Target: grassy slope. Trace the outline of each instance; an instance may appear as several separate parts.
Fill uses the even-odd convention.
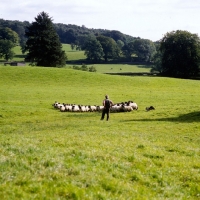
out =
[[[199,91],[200,81],[167,78],[149,77],[126,77],[114,76],[64,69],[29,67],[0,67],[1,78],[0,83],[0,150],[1,154],[0,161],[0,199],[7,199],[59,199],[181,199],[198,199],[200,194],[200,150],[199,146],[200,120],[199,102],[200,96]],[[111,114],[110,122],[100,121],[100,113],[62,113],[52,108],[51,104],[56,100],[61,102],[83,104],[100,105],[105,94],[109,94],[114,103],[133,99],[139,105],[139,110],[129,113],[119,113]],[[157,109],[152,112],[145,112],[145,107],[152,105]]]

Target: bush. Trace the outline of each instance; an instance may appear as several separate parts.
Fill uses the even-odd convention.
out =
[[[90,66],[92,67],[89,67],[89,72],[96,72],[97,71],[95,67],[94,66]]]
[[[89,67],[89,70],[87,66],[87,65],[84,64],[83,63],[81,67],[74,65],[73,64],[73,69],[78,70],[87,71],[92,72],[96,72],[97,71],[95,67],[93,66]]]
[[[87,65],[83,64],[81,68],[82,68],[82,71],[88,71],[88,69]]]
[[[75,65],[74,64],[73,69],[77,70],[81,70],[82,69],[78,66]]]

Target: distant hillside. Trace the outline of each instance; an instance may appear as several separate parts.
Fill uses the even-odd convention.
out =
[[[110,37],[114,39],[115,41],[120,40],[126,43],[139,37],[133,37],[120,32],[121,31],[114,30],[98,29],[88,28],[84,26],[79,26],[70,24],[54,23],[56,31],[59,36],[61,43],[68,44],[81,44],[85,37],[89,36],[90,35],[102,35]],[[25,36],[24,36],[26,28],[26,27],[30,25],[31,23],[27,21],[23,21],[23,22],[15,20],[14,21],[10,20],[8,20],[0,19],[0,27],[8,27],[12,29],[13,31],[17,32],[20,38],[20,42],[23,44],[26,40]]]

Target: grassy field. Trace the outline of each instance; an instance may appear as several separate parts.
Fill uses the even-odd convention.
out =
[[[146,65],[142,65],[124,64],[87,64],[88,68],[91,66],[94,66],[97,71],[95,72],[100,73],[124,73],[131,72],[129,73],[135,72],[139,72],[146,73],[150,72],[151,66]],[[72,50],[70,45],[68,44],[63,44],[63,49],[66,53],[68,58],[68,61],[78,61],[83,60],[83,64],[85,59],[84,51],[80,51]],[[15,55],[13,59],[13,61],[24,61],[25,55],[22,54],[20,46],[16,46],[14,49]],[[66,64],[66,67],[64,68],[69,68],[73,69],[73,66],[75,65],[81,67],[82,65],[82,64]],[[3,65],[3,59],[0,59],[0,61]],[[28,67],[28,62],[27,65]]]
[[[200,81],[168,78],[139,76],[132,77],[116,76],[80,71],[64,68],[20,67],[0,66],[0,171],[0,199],[88,199],[127,199],[159,199],[200,199],[200,109],[199,102],[200,96],[199,89]],[[88,105],[101,105],[105,94],[109,94],[110,98],[115,102],[132,100],[138,104],[139,110],[126,113],[112,113],[109,121],[100,121],[101,113],[79,113],[61,112],[51,107],[55,101]],[[157,109],[147,113],[144,108],[151,105]]]
[[[84,59],[87,57],[84,55],[84,51],[80,51],[72,50],[70,45],[68,44],[63,44],[63,49],[66,53],[69,61],[80,60]]]
[[[88,68],[91,66],[94,66],[99,73],[115,73],[132,72],[150,72],[150,66],[141,65],[123,64],[87,64]],[[63,44],[63,51],[64,49],[67,54],[69,62],[70,61],[81,60],[83,60],[87,57],[84,55],[84,51],[80,51],[72,50],[70,45],[68,44]],[[67,63],[66,68],[73,68],[74,65],[81,67],[83,65],[81,64],[68,64]],[[84,61],[83,62],[84,64]]]
[[[69,61],[80,60],[84,59],[86,58],[84,54],[84,51],[80,51],[72,50],[70,45],[68,44],[63,44],[63,49],[66,53]],[[16,46],[16,48],[15,46],[13,50],[15,54],[15,55],[13,59],[13,61],[24,61],[25,55],[23,55],[21,51],[21,47],[20,46]],[[0,59],[0,61],[3,61],[3,59]]]
[[[149,66],[139,65],[123,64],[87,64],[87,66],[88,68],[92,66],[94,66],[97,71],[95,72],[100,73],[122,73],[131,72],[129,73],[136,72],[141,72],[146,73],[150,72],[150,68],[151,69]],[[66,68],[70,68],[73,69],[74,64],[68,64],[67,63]],[[83,65],[81,64],[79,65],[75,64],[75,66],[81,67]]]

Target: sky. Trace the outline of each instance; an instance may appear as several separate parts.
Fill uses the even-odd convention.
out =
[[[200,0],[1,0],[0,5],[0,18],[6,20],[13,20],[34,22],[36,17],[43,11],[47,13],[52,19],[54,23],[73,24],[79,26],[83,25],[88,28],[113,30],[117,30],[124,34],[154,41],[157,41],[163,38],[166,33],[171,31],[182,30],[188,31],[191,33],[200,35]]]

